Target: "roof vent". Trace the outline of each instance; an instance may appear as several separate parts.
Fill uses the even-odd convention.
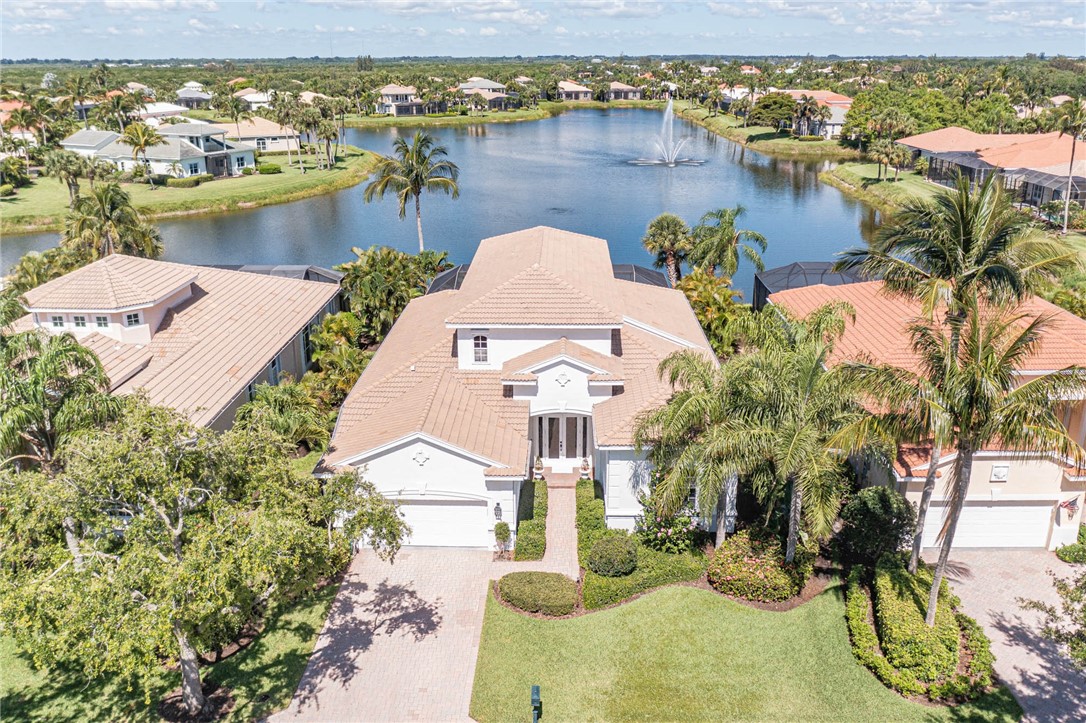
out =
[[[414,364],[413,363],[410,367],[410,371],[413,372],[417,371],[416,370],[416,368]]]

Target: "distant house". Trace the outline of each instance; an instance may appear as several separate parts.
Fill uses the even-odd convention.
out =
[[[701,74],[706,76],[713,75],[719,72],[719,68],[715,66],[699,66],[699,70]]]
[[[462,91],[463,95],[470,100],[470,97],[475,96],[483,99],[486,103],[489,110],[505,110],[517,106],[519,102],[517,98],[500,91],[495,91],[478,88],[470,88]]]
[[[255,165],[254,147],[226,140],[225,131],[212,124],[183,123],[174,125],[162,125],[157,129],[167,142],[146,149],[146,164],[142,153],[139,160],[133,161],[132,147],[120,142],[121,135],[112,131],[80,130],[61,141],[62,147],[88,157],[99,158],[115,164],[123,171],[132,169],[138,164],[147,166],[153,173],[183,176],[210,174],[217,177],[239,175],[244,168]]]
[[[136,82],[129,82],[124,86],[129,92],[146,96],[153,98],[155,95],[155,90],[143,84]]]
[[[331,97],[321,93],[309,91],[303,91],[298,94],[299,101],[308,104],[313,104],[318,99],[328,99]]]
[[[259,151],[279,151],[296,150],[300,148],[300,141],[299,134],[293,129],[258,116],[236,123],[228,123],[212,124],[213,127],[224,132],[227,139],[237,140],[254,147]]]
[[[515,77],[514,81],[519,84],[524,85],[534,84],[534,79],[527,76],[520,75]]]
[[[165,102],[152,102],[144,105],[139,109],[138,114],[141,119],[154,119],[178,116],[182,115],[188,108],[177,104]]]
[[[400,116],[425,115],[424,103],[418,98],[415,86],[404,86],[391,83],[379,89],[379,98],[376,104],[376,112],[380,114]]]
[[[756,75],[761,74],[761,70],[755,66],[749,65],[741,65],[740,70],[740,74],[745,75]]]
[[[176,92],[177,103],[187,109],[199,109],[208,107],[212,98],[211,94],[205,91],[193,88],[182,88]]]
[[[558,81],[557,101],[569,101],[580,102],[592,100],[592,91],[591,89],[568,80]]]
[[[642,96],[642,89],[616,81],[612,81],[609,86],[607,97],[607,101],[622,100],[641,100]]]
[[[483,90],[492,92],[503,93],[507,90],[505,85],[482,77],[471,77],[465,82],[458,85],[459,89],[463,92],[475,90]]]
[[[183,83],[182,89],[198,90],[202,91],[206,89],[203,84],[194,80]]]
[[[780,91],[791,96],[798,102],[805,96],[815,99],[819,106],[829,108],[830,112],[829,118],[823,121],[819,121],[816,127],[809,129],[808,135],[820,135],[827,139],[840,136],[845,120],[846,115],[853,102],[852,98],[839,93],[823,90],[788,89]]]
[[[271,102],[271,98],[269,94],[246,88],[244,93],[235,93],[234,96],[246,103],[250,111],[254,111],[263,108],[269,107]]]
[[[152,403],[170,407],[188,415],[195,424],[219,430],[229,429],[239,406],[251,400],[257,383],[277,384],[285,372],[298,379],[311,365],[308,336],[335,307],[340,289],[339,284],[172,263],[112,254],[25,293],[28,315],[18,322],[53,334],[70,333],[98,356],[108,376],[112,393],[122,395],[143,391]]]

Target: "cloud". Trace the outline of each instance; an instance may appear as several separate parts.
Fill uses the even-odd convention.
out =
[[[784,0],[768,0],[766,7],[772,9],[776,14],[793,17],[809,18],[826,20],[833,25],[845,25],[846,21],[841,11],[837,5],[823,4],[815,4],[808,2],[788,2]]]
[[[889,33],[900,36],[915,38],[921,38],[925,36],[924,32],[918,29],[912,29],[891,27],[886,29]]]
[[[54,33],[56,30],[55,26],[49,23],[18,23],[5,28],[16,35],[46,35]]]
[[[455,28],[449,28],[445,29],[445,33],[455,36],[464,36],[467,32],[465,28],[461,27],[457,27]]]
[[[657,2],[646,2],[639,0],[567,0],[561,4],[561,8],[581,17],[598,16],[618,18],[658,17],[664,11],[664,4]]]
[[[2,5],[2,13],[4,17],[27,19],[38,22],[52,20],[67,20],[73,18],[71,10],[80,8],[83,3],[70,3],[62,5],[57,3],[39,2],[21,2],[17,0],[6,0]]]
[[[760,17],[764,14],[757,6],[745,3],[739,4],[732,2],[709,2],[708,7],[711,14],[733,17]]]
[[[107,11],[115,13],[129,13],[137,11],[153,11],[157,12],[174,10],[190,12],[216,12],[220,10],[219,4],[214,0],[104,0],[102,5]]]
[[[550,16],[546,11],[534,8],[519,0],[473,0],[469,2],[462,0],[305,0],[308,4],[329,6],[333,8],[371,9],[388,14],[406,16],[441,15],[448,17],[484,22],[508,23],[520,25],[539,26],[545,24]]]
[[[188,26],[193,29],[199,32],[210,32],[213,28],[197,18],[193,17],[188,20]]]
[[[498,30],[491,26],[487,26],[479,29],[479,35],[486,37],[496,36],[498,34]]]
[[[1029,27],[1042,28],[1054,28],[1074,30],[1079,30],[1086,29],[1086,22],[1076,22],[1073,17],[1069,16],[1058,20],[1040,20],[1029,23]]]

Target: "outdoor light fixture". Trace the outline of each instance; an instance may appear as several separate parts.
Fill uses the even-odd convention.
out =
[[[502,511],[500,503],[496,503],[494,507],[494,516],[496,521],[502,521]]]

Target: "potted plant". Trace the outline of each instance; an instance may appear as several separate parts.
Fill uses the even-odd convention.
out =
[[[542,458],[537,456],[535,461],[534,468],[534,478],[537,480],[541,480],[543,477],[543,470],[544,470]]]
[[[495,524],[494,531],[498,555],[498,559],[504,559],[504,554],[506,551],[511,538],[511,532],[508,522],[500,521]]]
[[[587,457],[583,458],[580,466],[581,478],[583,480],[587,480],[590,476],[591,468],[590,463]]]

